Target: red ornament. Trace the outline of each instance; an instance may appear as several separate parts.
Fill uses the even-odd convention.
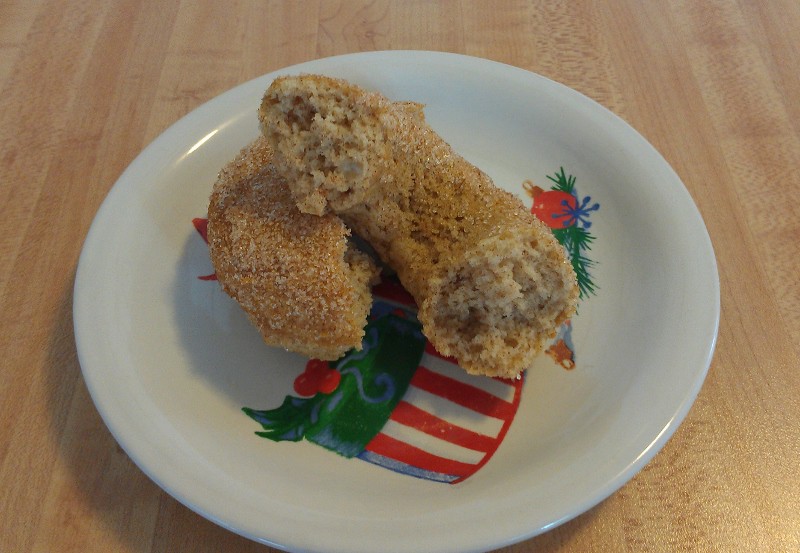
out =
[[[558,229],[567,228],[573,220],[569,213],[577,208],[578,201],[576,197],[567,192],[556,190],[542,191],[533,197],[533,204],[531,211],[535,216],[551,228]]]

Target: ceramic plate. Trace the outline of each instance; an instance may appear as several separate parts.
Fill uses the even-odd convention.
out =
[[[247,82],[201,106],[168,129],[140,154],[114,185],[91,227],[79,262],[74,295],[75,332],[83,374],[99,412],[121,446],[147,475],[186,506],[232,531],[276,547],[301,551],[479,551],[498,547],[542,533],[594,506],[623,485],[657,453],[683,420],[703,382],[715,343],[719,313],[719,287],[714,255],[704,224],[686,189],[662,157],[625,122],[581,94],[530,72],[486,60],[442,53],[394,51],[356,54],[304,63]],[[549,224],[570,253],[584,288],[578,312],[521,382],[466,377],[451,360],[439,358],[411,329],[376,323],[374,347],[384,339],[405,362],[395,383],[380,380],[393,369],[350,356],[337,364],[323,367],[297,355],[265,346],[240,309],[218,288],[201,231],[210,191],[218,170],[258,133],[257,105],[275,75],[316,72],[345,78],[394,99],[423,102],[429,123],[460,152]],[[413,325],[413,314],[399,288],[389,281],[376,290],[376,311]],[[355,431],[350,423],[363,416],[369,430]]]

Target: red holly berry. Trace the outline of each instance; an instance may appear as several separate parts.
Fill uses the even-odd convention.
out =
[[[329,364],[325,361],[313,359],[307,362],[305,370],[294,380],[294,389],[297,394],[303,396],[312,396],[319,392],[326,394],[332,393],[338,386],[341,379],[341,374],[334,369],[330,368]]]
[[[328,362],[323,360],[317,359],[310,359],[306,365],[305,371],[312,374],[320,375],[325,373],[331,369]]]
[[[294,380],[294,389],[297,394],[301,396],[312,396],[316,393],[317,385],[316,379],[312,377],[309,373],[303,372]]]
[[[338,388],[341,378],[341,373],[335,370],[329,370],[320,383],[319,382],[318,391],[324,394],[330,394]]]

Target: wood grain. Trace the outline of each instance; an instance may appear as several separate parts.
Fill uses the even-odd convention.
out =
[[[685,182],[705,220],[715,249],[721,278],[722,314],[717,351],[706,382],[689,416],[663,450],[632,481],[595,508],[544,535],[504,548],[505,552],[562,551],[800,551],[800,242],[800,4],[793,0],[552,2],[515,0],[501,3],[457,1],[304,2],[136,0],[70,2],[5,0],[0,11],[0,321],[0,552],[75,552],[270,551],[196,515],[155,486],[120,449],[94,409],[77,362],[72,325],[72,284],[82,243],[97,208],[120,173],[145,146],[173,122],[207,100],[244,81],[285,66],[325,56],[376,49],[422,49],[452,51],[489,58],[537,72],[571,86],[622,116],[655,145]]]

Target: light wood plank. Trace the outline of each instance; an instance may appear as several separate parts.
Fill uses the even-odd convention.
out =
[[[558,2],[515,0],[500,3],[445,1],[306,2],[243,0],[221,3],[172,0],[88,0],[82,3],[6,0],[0,10],[0,321],[0,552],[72,552],[273,551],[215,525],[178,503],[147,478],[118,446],[95,409],[80,374],[72,326],[72,288],[80,247],[98,207],[122,171],[164,129],[204,102],[242,82],[280,68],[321,57],[374,49],[431,49],[480,56],[535,71],[578,90],[620,115],[652,142],[682,178],[705,220],[716,253],[722,286],[722,313],[718,348],[706,382],[686,420],[661,452],[622,489],[588,512],[543,535],[502,549],[509,553],[552,551],[800,551],[800,392],[800,178],[800,42],[800,4],[792,0],[637,1],[633,0]]]

